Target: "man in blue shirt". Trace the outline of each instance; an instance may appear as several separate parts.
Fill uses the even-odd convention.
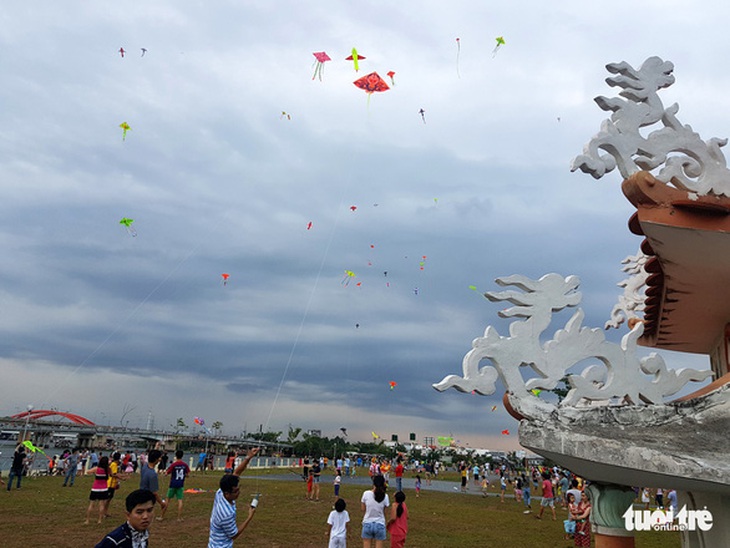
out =
[[[140,469],[140,489],[151,491],[154,495],[157,502],[159,502],[162,509],[166,509],[167,505],[167,501],[160,496],[159,491],[159,485],[158,476],[156,470],[156,466],[159,461],[162,454],[160,450],[151,450],[148,454],[148,463]]]
[[[240,494],[239,477],[259,450],[255,448],[248,451],[246,457],[233,472],[222,477],[219,484],[220,489],[216,492],[210,522],[210,530],[208,548],[233,548],[233,541],[240,536],[252,519],[256,509],[253,503],[249,509],[248,516],[239,528],[236,522],[237,515],[236,500]]]

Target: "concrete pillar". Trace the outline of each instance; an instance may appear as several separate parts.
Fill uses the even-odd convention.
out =
[[[632,488],[623,486],[592,483],[585,490],[591,502],[592,507],[590,518],[596,548],[635,548],[634,531],[626,531],[625,522],[623,516],[627,509],[632,506],[636,495]]]
[[[711,530],[703,531],[698,527],[693,531],[682,531],[682,548],[710,548],[730,546],[730,520],[725,519],[730,513],[730,497],[715,493],[695,492],[678,492],[678,509],[686,506],[687,510],[709,510],[713,517]]]

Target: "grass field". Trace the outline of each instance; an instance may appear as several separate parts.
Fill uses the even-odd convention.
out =
[[[409,532],[407,546],[429,548],[453,547],[462,548],[481,547],[514,548],[537,547],[544,548],[572,546],[572,541],[563,540],[563,523],[568,513],[558,509],[558,521],[552,521],[547,513],[542,521],[522,513],[523,505],[510,499],[501,504],[496,496],[484,497],[429,491],[425,485],[421,497],[416,498],[413,490],[405,489],[409,511]],[[77,477],[74,488],[64,488],[60,477],[24,478],[21,489],[7,492],[4,486],[0,494],[0,545],[6,548],[51,547],[65,548],[92,547],[106,534],[124,521],[124,497],[138,486],[138,475],[123,483],[111,505],[111,516],[102,524],[83,525],[92,477]],[[292,475],[290,481],[252,478],[260,471],[249,471],[242,476],[239,521],[243,521],[251,493],[262,492],[258,512],[249,527],[233,545],[250,547],[283,548],[327,547],[326,520],[331,508],[332,488],[328,477],[323,476],[321,503],[304,501],[305,484]],[[221,473],[193,473],[186,482],[187,487],[206,489],[205,493],[185,495],[182,523],[176,520],[176,506],[170,506],[165,521],[153,523],[150,548],[161,547],[199,548],[207,546],[209,518],[214,494]],[[351,520],[348,533],[348,547],[361,547],[360,524],[362,516],[359,502],[364,486],[344,483],[340,494],[347,502]],[[679,533],[649,532],[636,535],[637,548],[679,548]],[[166,492],[167,479],[160,478],[161,491]]]

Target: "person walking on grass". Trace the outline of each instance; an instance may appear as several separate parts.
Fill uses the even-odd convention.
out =
[[[330,513],[327,520],[328,530],[325,534],[329,539],[328,548],[346,548],[347,524],[350,521],[349,514],[346,509],[346,503],[344,499],[338,498],[334,505],[334,509]]]
[[[94,472],[94,480],[89,497],[89,505],[87,509],[86,518],[84,524],[88,526],[93,509],[94,503],[98,505],[98,519],[97,523],[101,523],[106,514],[107,500],[109,495],[108,480],[108,457],[103,457],[98,461],[98,466],[94,469],[90,469],[88,473]]]
[[[182,521],[183,496],[184,492],[184,482],[190,472],[188,465],[182,460],[184,452],[178,449],[175,453],[175,461],[172,462],[165,472],[170,478],[169,487],[167,493],[168,502],[174,499],[178,499],[178,511],[177,520]],[[168,507],[164,507],[161,512],[160,521],[164,519],[165,514]]]
[[[162,452],[158,450],[149,451],[146,465],[141,468],[140,473],[140,489],[151,491],[155,495],[155,499],[160,505],[163,511],[167,508],[167,501],[160,496],[159,491],[159,481],[156,469],[156,467],[162,455]],[[162,520],[159,516],[157,519]]]
[[[540,510],[536,518],[541,520],[545,508],[549,506],[552,512],[553,520],[556,521],[556,515],[554,503],[553,488],[549,473],[543,471],[542,478],[543,478],[542,485],[542,498],[540,506]]]
[[[521,476],[523,483],[523,499],[526,509],[523,513],[527,514],[531,513],[531,488],[529,479],[522,472]]]
[[[16,488],[20,490],[21,484],[21,479],[23,475],[26,455],[24,444],[19,444],[15,450],[9,474],[9,480],[7,486],[7,490],[10,491],[13,483],[13,477],[17,478],[17,484]]]
[[[68,485],[73,487],[77,471],[79,460],[79,448],[74,448],[71,454],[66,457],[66,471],[63,484],[64,488]]]
[[[315,461],[310,471],[313,479],[313,491],[312,495],[315,501],[320,501],[320,489],[321,471],[322,469],[319,463],[315,459]]]
[[[383,548],[383,543],[386,538],[386,529],[385,508],[390,505],[388,495],[386,494],[385,481],[383,476],[377,475],[372,477],[373,489],[364,492],[361,498],[361,508],[363,513],[362,530],[363,548],[371,548],[374,540],[375,548]]]
[[[396,504],[391,507],[391,515],[386,527],[391,537],[390,548],[404,548],[408,530],[408,511],[405,503],[406,497],[405,492],[399,491],[394,496]]]

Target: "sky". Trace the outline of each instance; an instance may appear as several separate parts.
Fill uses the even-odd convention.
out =
[[[730,120],[726,102],[730,81],[723,52],[730,48],[730,5],[721,2],[623,1],[588,10],[583,2],[298,1],[216,2],[157,0],[131,2],[11,2],[0,11],[0,305],[0,416],[47,407],[80,414],[103,424],[144,427],[151,415],[157,428],[171,428],[178,418],[220,421],[228,434],[259,430],[317,429],[330,438],[345,427],[351,440],[369,440],[373,431],[385,439],[452,435],[464,446],[517,450],[517,423],[501,408],[501,388],[492,397],[436,391],[430,386],[449,374],[461,374],[461,359],[489,323],[506,335],[508,324],[481,294],[496,289],[495,278],[518,273],[537,278],[549,272],[580,276],[586,326],[602,327],[618,297],[622,258],[635,253],[641,241],[626,228],[633,208],[622,195],[617,171],[598,181],[569,167],[607,117],[592,98],[617,94],[605,83],[607,63],[625,61],[636,67],[652,55],[675,63],[676,84],[660,93],[665,105],[680,103],[679,118],[705,138],[727,136]],[[352,82],[375,70],[389,83],[390,90],[369,96]],[[663,353],[671,367],[709,367],[708,357]],[[322,79],[314,78],[313,52],[327,51]],[[361,57],[359,73],[345,58],[355,46]],[[132,218],[135,237],[118,221]],[[606,333],[617,342],[625,329]],[[493,53],[498,35],[506,43]],[[132,127],[123,139],[121,122]],[[553,331],[568,319],[558,316]]]

